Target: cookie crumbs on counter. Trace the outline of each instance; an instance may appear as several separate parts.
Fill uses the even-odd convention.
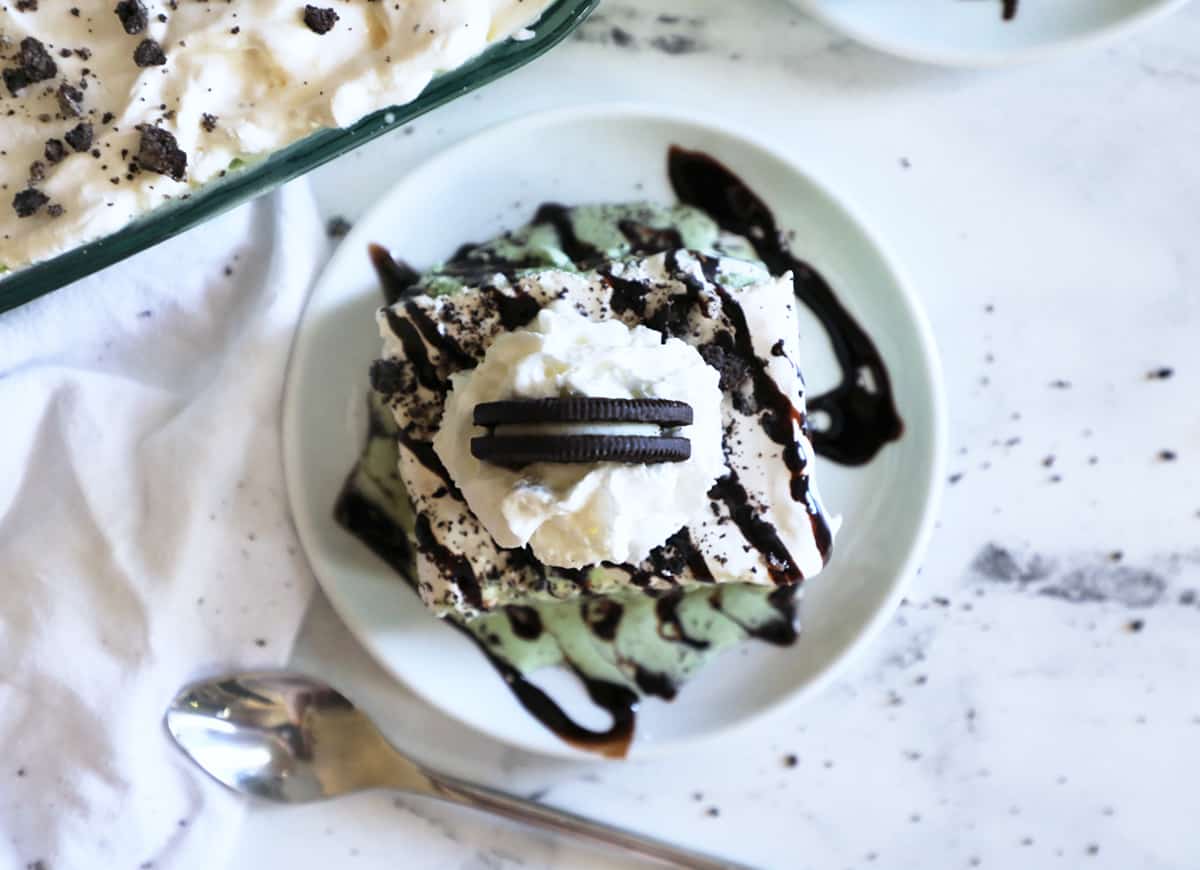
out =
[[[706,809],[706,815],[710,817],[717,817],[720,815],[720,811],[718,807],[713,806]]]
[[[798,756],[794,754],[790,753],[783,757],[783,765],[788,768],[795,768],[799,762]]]
[[[1174,372],[1173,368],[1164,366],[1149,371],[1146,376],[1146,380],[1165,380],[1170,378],[1173,376]]]
[[[1167,462],[1171,462],[1177,460],[1177,454],[1175,451],[1168,449],[1163,449],[1158,452],[1157,457],[1160,461]]]
[[[203,113],[201,116],[201,126],[204,131],[210,133],[215,131],[217,127],[218,117],[209,113]]]
[[[620,47],[626,47],[630,45],[634,42],[634,38],[629,32],[618,26],[611,27],[610,36],[612,43]]]
[[[344,238],[349,233],[352,228],[352,224],[342,216],[338,215],[330,218],[327,223],[326,228],[326,232],[329,238],[336,239]]]
[[[1070,389],[1072,385],[1070,381],[1062,378],[1053,380],[1049,383],[1049,387],[1055,389]]]
[[[1146,625],[1143,619],[1135,619],[1128,622],[1126,628],[1131,633],[1137,633],[1142,631]]]
[[[303,20],[306,26],[315,33],[322,35],[330,31],[340,18],[332,8],[320,8],[310,4],[305,6],[303,14]]]
[[[255,638],[254,642],[256,646],[261,648],[267,646],[267,640],[264,638]]]

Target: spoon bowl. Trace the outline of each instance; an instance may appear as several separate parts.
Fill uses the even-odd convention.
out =
[[[195,684],[184,689],[172,702],[165,716],[166,727],[179,746],[203,769],[227,787],[259,797],[287,803],[307,803],[380,786],[420,788],[429,782],[416,766],[400,757],[374,726],[347,698],[331,687],[298,675],[259,673]]]

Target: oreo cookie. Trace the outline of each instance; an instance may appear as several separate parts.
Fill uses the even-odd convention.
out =
[[[538,423],[632,423],[655,424],[669,427],[691,425],[693,421],[693,409],[685,402],[660,399],[630,399],[576,396],[554,398],[522,399],[482,403],[475,407],[473,417],[475,425],[486,426]]]
[[[519,468],[539,462],[562,464],[572,463],[615,462],[642,464],[686,461],[691,456],[691,444],[687,438],[663,436],[597,435],[534,435],[504,436],[486,435],[471,440],[471,455],[480,460],[511,468]]]

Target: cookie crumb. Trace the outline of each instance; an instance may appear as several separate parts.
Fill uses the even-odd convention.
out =
[[[311,5],[306,5],[303,14],[303,20],[306,26],[315,33],[322,35],[330,31],[340,18],[332,8],[321,8]]]

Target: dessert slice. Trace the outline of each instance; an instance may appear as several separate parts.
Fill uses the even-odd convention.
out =
[[[440,296],[420,295],[398,301],[378,314],[385,355],[371,368],[372,385],[394,418],[402,483],[411,500],[415,581],[425,603],[435,612],[467,622],[495,610],[584,599],[593,611],[595,596],[660,599],[697,587],[789,588],[820,571],[829,555],[834,533],[811,481],[812,450],[805,428],[804,387],[798,368],[798,328],[790,276],[773,278],[757,263],[682,250],[603,264],[588,272],[546,269],[510,280],[502,276]],[[686,403],[693,410],[693,423],[649,431],[655,424],[568,421],[577,428],[551,432],[557,438],[675,438],[689,441],[689,457],[675,462],[564,461],[493,462],[473,454],[471,443],[488,432],[473,421],[479,404],[567,396]],[[544,437],[521,426],[507,436]]]

